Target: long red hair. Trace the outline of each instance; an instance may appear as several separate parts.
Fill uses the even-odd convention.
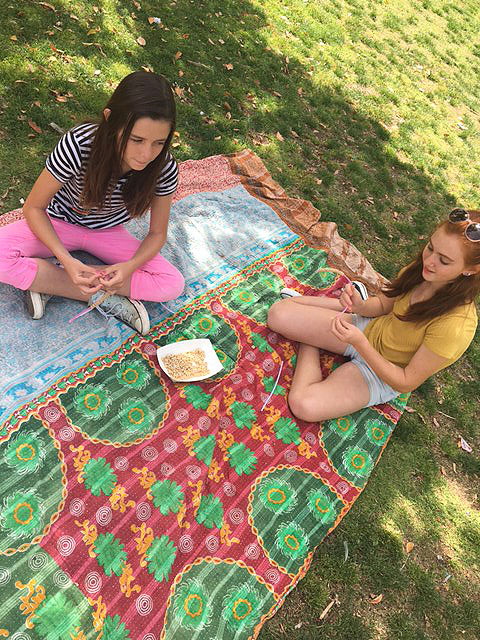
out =
[[[442,315],[455,308],[472,302],[480,292],[480,273],[474,273],[468,276],[461,274],[454,280],[450,282],[437,291],[432,298],[411,305],[405,314],[399,317],[403,321],[420,322],[426,321]],[[395,297],[407,294],[416,286],[424,281],[422,275],[423,266],[422,249],[414,261],[405,268],[402,273],[383,289],[383,293],[388,297]],[[480,265],[480,242],[471,242],[465,235],[465,229],[470,222],[451,223],[447,220],[440,224],[436,229],[443,229],[447,234],[461,238],[466,269]],[[467,210],[472,222],[480,222],[480,210]]]

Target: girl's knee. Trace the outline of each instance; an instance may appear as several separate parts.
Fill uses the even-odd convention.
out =
[[[279,332],[286,319],[285,306],[285,300],[278,300],[271,306],[268,312],[267,319],[267,324],[269,328],[273,330]]]
[[[310,395],[306,390],[302,392],[290,392],[288,396],[288,404],[291,411],[294,416],[299,419],[308,422],[315,422],[321,419],[318,404],[318,398]]]

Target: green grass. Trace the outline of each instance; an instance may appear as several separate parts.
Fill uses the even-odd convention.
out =
[[[180,0],[169,2],[115,0],[53,0],[49,3],[5,3],[0,27],[3,43],[0,58],[0,212],[19,206],[59,136],[49,125],[52,121],[64,129],[99,113],[116,83],[128,72],[145,66],[164,74],[177,86],[179,114],[175,153],[179,160],[252,148],[289,193],[311,200],[325,219],[337,221],[341,234],[355,243],[385,276],[392,276],[432,227],[455,203],[479,209],[480,144],[479,139],[480,52],[478,0],[414,0],[282,0]],[[478,506],[480,436],[478,432],[480,353],[478,339],[461,362],[422,386],[411,398],[415,413],[405,414],[367,488],[345,520],[317,551],[311,570],[260,634],[260,639],[346,639],[474,639],[480,613],[479,557],[480,521]],[[470,455],[455,446],[460,432],[475,449]],[[322,623],[318,616],[336,594],[338,601]],[[149,25],[147,17],[159,15],[163,25]],[[370,594],[384,594],[380,604],[370,604]],[[410,555],[403,550],[406,540],[416,543]],[[38,134],[28,125],[29,119],[43,130]],[[147,40],[145,48],[136,43],[138,36]],[[345,541],[350,555],[344,563]]]

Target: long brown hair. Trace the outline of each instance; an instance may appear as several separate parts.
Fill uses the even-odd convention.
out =
[[[441,288],[429,299],[410,305],[406,313],[402,316],[398,316],[401,321],[423,322],[442,315],[459,306],[472,302],[480,292],[480,273],[474,273],[468,276],[461,274],[454,280],[448,283]],[[395,297],[407,294],[416,286],[424,281],[422,275],[423,266],[422,249],[414,261],[407,266],[396,278],[383,289],[383,293],[388,297]],[[469,222],[452,223],[447,220],[440,224],[437,229],[443,229],[447,234],[459,237],[462,241],[464,261],[467,269],[480,264],[480,242],[472,242],[465,237],[465,230]],[[480,222],[480,210],[469,210],[468,214],[473,222]]]
[[[171,124],[170,131],[160,154],[141,171],[132,171],[128,176],[122,192],[125,205],[131,217],[137,217],[145,213],[152,201],[158,177],[165,165],[167,155],[176,125],[176,109],[173,93],[170,85],[164,77],[158,74],[142,71],[137,71],[126,76],[118,85],[106,106],[111,112],[108,118],[102,118],[94,137],[86,170],[81,206],[102,208],[122,174],[122,158],[132,129],[137,119],[145,117],[155,120],[165,120]]]

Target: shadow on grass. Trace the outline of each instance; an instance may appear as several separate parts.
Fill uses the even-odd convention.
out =
[[[326,220],[335,220],[342,235],[358,244],[364,253],[375,255],[374,267],[391,277],[436,220],[455,203],[451,195],[416,168],[399,160],[389,147],[390,133],[379,123],[361,113],[348,102],[339,84],[334,89],[312,83],[310,68],[271,49],[265,35],[269,20],[257,5],[245,0],[226,0],[220,5],[212,0],[193,3],[183,0],[162,7],[163,27],[148,24],[147,16],[156,15],[155,2],[145,2],[132,18],[133,4],[126,0],[117,2],[115,14],[109,2],[98,2],[98,13],[86,1],[68,2],[54,2],[56,13],[35,3],[24,9],[11,5],[0,29],[3,36],[0,127],[5,137],[0,146],[0,194],[7,190],[14,175],[24,196],[59,136],[48,127],[51,121],[65,128],[99,114],[117,81],[129,71],[146,66],[167,76],[175,84],[178,100],[179,160],[233,152],[249,146],[262,158],[271,172],[290,194],[310,199]],[[431,457],[432,432],[413,416],[404,416],[368,487],[343,524],[320,546],[310,572],[290,597],[291,602],[259,634],[262,640],[284,637],[283,624],[292,639],[318,638],[318,617],[333,592],[339,593],[340,607],[334,609],[321,631],[325,638],[373,638],[377,632],[391,638],[450,638],[464,630],[473,634],[479,604],[468,600],[468,579],[460,577],[456,592],[467,594],[455,611],[442,582],[448,569],[448,559],[405,557],[400,534],[392,533],[391,528],[428,536],[440,546],[448,545],[444,522],[451,515],[438,497],[445,486]],[[385,602],[395,607],[395,615],[371,617],[367,593],[385,593]],[[462,524],[455,535],[467,547],[463,552],[466,562],[478,541],[478,529]],[[449,450],[449,438],[442,447],[448,456],[464,460],[464,473],[477,474],[478,465],[455,450]],[[475,421],[475,384],[463,391],[474,400],[462,419]],[[398,503],[407,500],[416,516],[402,515]],[[454,395],[446,406],[448,411],[458,410],[460,399]],[[432,389],[427,386],[418,395],[428,404]],[[13,190],[17,200],[5,199],[5,209],[18,206],[18,192]],[[30,118],[44,131],[37,135],[28,124]],[[345,563],[343,540],[349,541],[349,559]],[[425,530],[415,530],[415,520],[429,524]],[[384,524],[393,512],[397,514],[390,528]],[[409,622],[399,611],[407,609],[412,617]],[[136,43],[138,36],[147,40],[145,48]],[[14,31],[18,42],[8,40]],[[56,95],[68,96],[60,103]]]

